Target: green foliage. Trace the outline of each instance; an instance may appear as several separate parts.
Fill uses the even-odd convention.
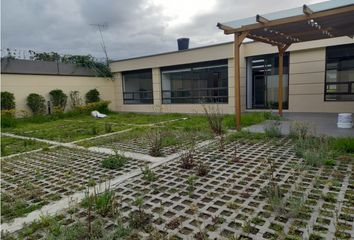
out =
[[[127,160],[126,158],[118,154],[116,154],[114,155],[109,157],[101,161],[101,165],[103,168],[112,169],[119,169],[123,167]]]
[[[146,166],[142,169],[141,170],[143,174],[143,177],[142,178],[147,181],[152,182],[156,181],[158,178],[158,177],[155,173],[155,172],[151,170],[148,166],[149,165],[144,165]]]
[[[14,94],[6,91],[2,92],[1,93],[1,110],[8,110],[15,109],[15,99]]]
[[[96,89],[92,89],[88,91],[85,96],[86,102],[87,103],[92,103],[99,102],[100,100],[100,94],[98,90]]]
[[[214,108],[211,107],[207,108],[207,107],[203,105],[204,112],[208,122],[210,128],[215,135],[220,135],[224,133],[223,124],[224,115],[220,110],[218,107]]]
[[[32,54],[32,59],[38,61],[48,61],[65,63],[74,64],[81,67],[86,67],[91,69],[94,70],[99,77],[106,77],[111,78],[114,76],[113,75],[110,69],[106,64],[99,62],[98,62],[90,55],[66,55],[62,56],[55,52],[48,52],[36,53],[35,51],[29,50],[30,54]]]
[[[353,154],[354,152],[354,138],[352,137],[347,137],[345,138],[333,138],[329,140],[329,143],[332,148],[336,151],[340,152],[341,153],[349,153]]]
[[[105,123],[105,132],[107,133],[111,133],[113,131],[112,128],[112,123]]]
[[[199,176],[204,176],[208,175],[208,174],[210,170],[209,166],[205,163],[201,161],[196,167],[196,175]]]
[[[52,102],[54,108],[56,108],[63,112],[65,108],[67,103],[67,99],[68,97],[63,91],[59,89],[56,89],[49,92],[51,102]]]
[[[12,128],[17,126],[17,120],[13,114],[11,113],[2,111],[1,114],[1,127],[4,128]]]
[[[110,111],[108,107],[108,106],[110,103],[110,101],[101,101],[97,102],[89,103],[85,105],[79,106],[75,108],[70,112],[73,114],[78,114],[89,113],[95,110],[100,112],[101,113],[109,113]]]
[[[45,112],[46,107],[45,106],[45,101],[44,97],[40,95],[35,93],[32,93],[28,95],[27,100],[27,105],[31,110],[34,115],[38,115],[46,113]]]
[[[266,136],[272,138],[279,138],[283,135],[281,135],[281,131],[280,124],[282,124],[278,121],[274,121],[276,122],[271,122],[267,124],[268,125],[264,128],[265,134]]]
[[[147,137],[147,139],[149,143],[149,155],[156,157],[162,156],[162,150],[163,146],[162,141],[162,135],[159,130],[155,128],[156,129],[152,129],[152,131],[148,132]]]
[[[97,194],[99,193],[94,193],[94,194],[90,196],[86,196],[81,203],[82,207],[88,208],[91,203],[92,210],[93,209],[103,216],[113,215],[117,212],[115,198],[115,192],[112,190],[107,189],[109,190],[105,190],[103,193]]]

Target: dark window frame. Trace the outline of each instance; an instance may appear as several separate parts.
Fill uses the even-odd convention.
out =
[[[353,102],[354,98],[345,100],[343,99],[339,100],[335,99],[327,99],[327,96],[336,95],[352,95],[354,96],[354,93],[352,89],[354,85],[354,79],[353,81],[333,82],[327,82],[327,71],[331,69],[328,69],[328,62],[341,59],[340,57],[337,57],[329,58],[329,51],[330,49],[339,48],[347,46],[352,46],[354,49],[354,44],[343,44],[345,45],[341,45],[326,47],[325,54],[325,67],[324,80],[325,78],[324,85],[324,95],[323,100],[326,102]],[[334,85],[347,85],[349,89],[345,92],[327,92],[327,86]],[[341,58],[346,58],[345,56]],[[352,59],[352,58],[348,57],[347,58]],[[354,60],[354,55],[353,57]],[[353,68],[354,70],[354,65]]]
[[[153,88],[153,77],[152,70],[153,69],[150,68],[146,69],[142,69],[122,72],[122,83],[123,103],[125,105],[153,105],[154,103]],[[138,74],[141,73],[150,73],[151,75],[151,91],[125,91],[125,80],[124,75],[127,74]],[[141,102],[129,102],[132,101],[137,101],[139,100]],[[144,95],[148,97],[142,97],[140,96],[145,96]],[[133,97],[128,97],[131,96]],[[139,97],[134,97],[137,96]]]
[[[165,105],[178,104],[229,104],[229,86],[228,63],[228,59],[222,59],[220,60],[206,61],[186,64],[182,64],[170,66],[161,67],[160,70],[161,92],[161,104]],[[187,68],[193,69],[203,67],[216,67],[220,65],[226,65],[227,70],[226,77],[226,87],[199,88],[195,88],[179,90],[164,90],[162,82],[163,74],[164,71],[168,71],[181,70]],[[164,97],[164,93],[170,92],[170,94],[180,92],[192,92],[213,91],[226,91],[226,95],[209,96],[205,97],[201,96],[197,96],[175,97]],[[171,100],[174,99],[180,100],[187,99],[199,99],[199,101],[193,102],[166,102],[166,100]],[[224,101],[218,101],[216,100],[211,102],[209,101],[200,101],[204,98],[205,99],[219,99],[223,97]]]

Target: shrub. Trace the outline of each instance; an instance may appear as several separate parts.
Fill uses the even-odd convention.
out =
[[[93,90],[89,90],[86,94],[85,96],[86,100],[86,103],[90,103],[99,102],[100,100],[100,96],[99,96],[100,94],[98,90],[96,89],[91,89]]]
[[[149,143],[149,155],[156,157],[159,157],[163,155],[162,150],[163,146],[162,141],[162,136],[159,130],[157,129],[155,129],[153,130],[147,134],[147,138]]]
[[[71,110],[72,109],[76,109],[74,108],[78,107],[82,105],[82,99],[81,99],[79,91],[75,91],[77,90],[73,91],[70,91],[69,97],[70,97]]]
[[[8,128],[15,127],[17,125],[17,121],[15,117],[15,110],[2,110],[1,113],[1,127],[4,128]]]
[[[15,109],[15,99],[13,93],[12,93],[5,91],[3,92],[1,92],[1,110],[10,110]]]
[[[196,171],[197,176],[204,176],[208,175],[209,171],[210,170],[208,165],[202,162],[201,162],[197,165],[196,169],[197,173]]]
[[[280,123],[279,121],[275,121],[275,122],[270,123],[264,128],[265,134],[268,137],[273,138],[277,138],[281,137],[281,132]]]
[[[141,168],[142,174],[143,172],[143,176],[142,178],[147,181],[152,182],[153,182],[158,179],[158,177],[155,173],[155,172],[151,170],[148,166],[149,165],[145,165],[145,167],[143,168]]]
[[[110,101],[98,101],[100,102],[89,103],[83,106],[79,106],[74,109],[73,110],[72,112],[80,114],[86,113],[90,113],[92,111],[96,110],[100,112],[101,113],[108,113],[109,111],[108,106],[110,103]]]
[[[352,137],[347,137],[345,138],[334,138],[329,141],[331,147],[336,151],[343,153],[354,153],[354,138]]]
[[[217,106],[216,109],[209,107],[211,108],[207,108],[207,107],[203,105],[204,112],[209,124],[210,129],[212,130],[215,135],[219,135],[223,134],[223,126],[222,121],[223,123],[224,116]]]
[[[27,105],[31,110],[34,115],[43,114],[45,113],[45,101],[44,97],[40,95],[35,93],[31,93],[27,98]]]
[[[64,111],[65,108],[67,103],[67,96],[63,91],[59,89],[56,89],[49,92],[51,102],[52,102],[54,108],[58,109],[60,111]]]

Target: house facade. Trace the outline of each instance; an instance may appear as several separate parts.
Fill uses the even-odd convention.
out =
[[[139,112],[172,112],[197,113],[203,111],[203,105],[216,105],[225,113],[235,113],[235,97],[233,59],[233,43],[228,43],[214,45],[116,61],[111,63],[111,68],[115,75],[116,111]],[[348,37],[335,38],[294,44],[287,50],[284,58],[283,93],[283,108],[285,112],[354,112],[354,40]],[[242,111],[261,111],[277,109],[278,56],[276,47],[257,42],[246,42],[241,45],[241,105]]]

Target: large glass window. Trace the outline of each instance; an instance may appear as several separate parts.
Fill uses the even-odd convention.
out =
[[[326,52],[326,71],[325,94],[325,101],[354,101],[354,44],[349,44],[345,45],[331,47],[327,47]]]
[[[278,65],[279,61],[278,54],[267,54],[269,55],[264,55],[249,57],[247,59],[247,107],[255,109],[269,109],[278,108]],[[283,109],[288,109],[288,103],[289,61],[289,53],[285,53],[283,60],[283,101],[282,103]]]
[[[191,64],[181,65],[161,68],[162,90],[162,100],[164,104],[181,103],[228,103],[228,69],[227,60],[217,60],[219,61],[214,61]]]
[[[127,72],[123,72],[123,96],[124,104],[153,104],[153,99],[152,76],[152,70],[150,69],[143,70],[131,71]]]

